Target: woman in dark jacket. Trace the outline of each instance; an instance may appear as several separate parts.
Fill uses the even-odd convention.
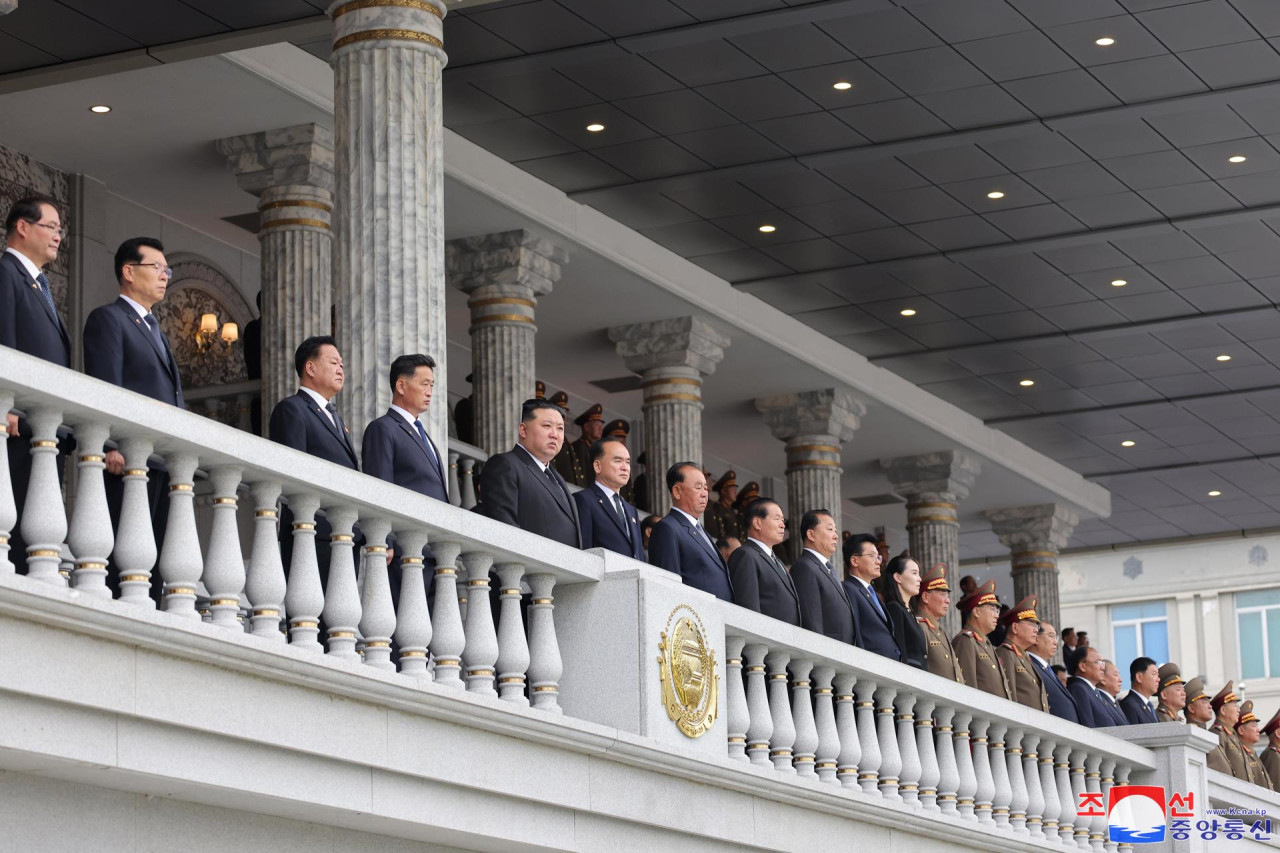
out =
[[[919,565],[909,557],[904,554],[892,558],[879,579],[881,597],[885,601],[893,635],[902,653],[902,662],[921,669],[927,669],[927,648],[924,633],[911,609],[911,601],[919,593],[921,584],[921,571]]]

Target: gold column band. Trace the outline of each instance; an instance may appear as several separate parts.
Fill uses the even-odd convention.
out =
[[[77,562],[76,569],[77,571],[84,570],[102,570],[106,568],[106,563],[93,561]]]
[[[237,504],[237,499],[233,497],[220,497],[212,499],[215,505],[233,505]]]
[[[823,769],[829,769],[836,768],[837,764],[834,762],[820,762],[816,764],[816,769],[822,770]]]
[[[419,556],[420,557],[402,557],[401,560],[402,566],[403,564],[414,565],[419,565],[423,563],[423,558]]]
[[[47,440],[41,439],[39,440],[32,440],[30,443],[32,448],[54,448],[57,446],[57,442],[53,440]]]
[[[525,680],[524,676],[516,676],[512,677],[506,677],[499,679],[499,684],[514,684],[523,683]]]
[[[552,598],[536,598],[532,600],[532,604],[537,605],[550,605],[554,602]]]
[[[28,556],[33,558],[56,557],[60,557],[61,553],[60,549],[36,549],[28,551]]]
[[[145,583],[150,581],[150,574],[129,574],[127,575],[122,575],[120,579],[121,583],[140,582]]]
[[[831,695],[833,692],[832,688],[826,687],[819,687],[814,689],[815,695]]]
[[[764,666],[749,666],[745,668],[748,673],[757,672],[764,672],[765,668]]]
[[[83,463],[99,463],[104,461],[104,455],[98,454],[86,454],[79,457],[79,461]]]
[[[494,673],[493,669],[486,669],[483,668],[479,669],[468,669],[467,674],[470,677],[492,677]]]
[[[292,525],[292,529],[296,531],[314,530],[316,525],[314,523],[304,522],[297,522]]]
[[[441,11],[432,4],[423,0],[352,0],[352,2],[346,3],[336,9],[331,17],[335,20],[346,13],[368,8],[381,7],[391,7],[415,9],[427,12],[441,18],[443,17]]]
[[[404,650],[402,649],[400,653],[401,658],[424,658],[428,655],[425,651],[413,650]]]
[[[510,314],[488,314],[472,318],[472,326],[488,323],[505,322],[527,323],[531,324],[535,322],[534,318],[526,315]]]
[[[513,595],[517,596],[521,594],[521,590],[517,588],[505,588],[500,590],[500,595]]]
[[[240,603],[239,598],[217,598],[211,600],[210,605],[212,607],[219,607],[234,606],[238,608]]]
[[[789,757],[792,755],[792,751],[789,749],[781,749],[777,750],[770,750],[770,757]]]
[[[283,218],[273,220],[265,221],[260,224],[260,230],[264,231],[271,228],[292,226],[305,227],[312,227],[327,230],[331,230],[330,224],[322,220],[309,218]]]
[[[515,297],[495,297],[471,301],[467,302],[470,308],[477,308],[500,304],[509,305],[519,305],[533,309],[537,306],[534,300]]]
[[[848,701],[852,702],[854,698],[852,694],[840,694],[835,697],[835,701],[840,702]]]
[[[438,667],[449,666],[458,666],[460,663],[460,659],[456,658],[437,658],[436,663]]]
[[[366,648],[389,648],[391,642],[387,641],[369,640],[365,642]]]
[[[376,545],[371,545],[369,546],[365,546],[365,550],[366,554],[384,554],[388,550],[386,546]]]
[[[338,639],[355,638],[355,632],[343,631],[337,631],[331,630],[329,633],[329,639]]]
[[[469,580],[466,585],[470,587],[486,587],[490,584],[488,578],[484,579]]]
[[[841,447],[834,445],[799,445],[785,448],[788,453],[823,452],[839,454],[841,451]]]
[[[263,211],[291,207],[302,207],[318,209],[327,212],[332,212],[332,206],[324,203],[310,200],[281,200],[277,201],[264,203],[259,205],[259,211]]]
[[[674,401],[697,402],[701,401],[700,395],[696,394],[670,393],[645,397],[644,404],[667,401]]]
[[[178,587],[172,587],[165,590],[165,595],[195,595],[196,591],[195,588],[191,587],[180,586]]]
[[[785,673],[774,673],[769,676],[769,680],[780,681],[786,681],[789,676]]]
[[[129,477],[131,476],[136,477],[146,477],[148,474],[148,469],[143,468],[141,469],[127,469],[123,472],[124,476]]]
[[[348,534],[335,534],[330,537],[330,542],[353,542],[353,536]]]
[[[669,377],[671,378],[654,379],[645,381],[641,383],[641,388],[647,388],[670,384],[680,384],[698,386],[702,386],[702,380],[698,379],[683,377]]]
[[[729,743],[745,743],[745,737],[729,737],[728,740]]]
[[[256,609],[252,611],[252,615],[256,617],[260,616],[263,617],[279,617],[280,613],[278,609],[268,608],[262,608],[260,609]]]
[[[797,460],[788,460],[788,470],[794,470],[806,467],[825,467],[838,468],[841,463],[837,461],[818,459],[801,459]]]
[[[292,627],[302,629],[318,628],[318,622],[313,620],[292,620]]]
[[[268,518],[273,519],[277,518],[277,511],[273,509],[264,509],[260,510],[255,510],[255,518],[267,519]]]
[[[558,692],[558,685],[545,685],[543,686],[535,686],[533,689],[534,692]]]
[[[438,575],[456,575],[456,569],[449,567],[438,567],[435,572]]]
[[[793,688],[807,688],[810,686],[810,682],[806,680],[807,681],[797,681],[793,683]]]
[[[174,492],[178,491],[185,492],[189,492],[193,490],[193,484],[187,483],[176,483],[170,485],[170,492]]]

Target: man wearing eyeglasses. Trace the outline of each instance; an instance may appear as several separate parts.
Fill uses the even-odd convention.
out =
[[[59,212],[54,200],[42,197],[28,197],[15,202],[5,221],[6,247],[0,258],[0,344],[66,367],[70,366],[71,343],[67,330],[58,312],[43,268],[56,258],[63,234]],[[15,414],[5,413],[7,417],[7,452],[11,479],[19,520],[23,513],[31,466],[30,445],[32,434],[29,425]],[[20,574],[26,574],[26,549],[17,524],[11,533],[9,557]],[[59,456],[58,474],[60,480],[63,467]]]

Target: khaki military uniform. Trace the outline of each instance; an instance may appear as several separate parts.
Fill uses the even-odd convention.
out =
[[[1182,717],[1177,711],[1176,713],[1162,704],[1156,708],[1156,715],[1159,722],[1184,722]]]
[[[1215,766],[1213,752],[1209,757],[1209,766],[1213,769],[1228,773],[1241,780],[1249,781],[1249,774],[1247,762],[1244,754],[1245,750],[1235,734],[1215,723],[1209,730],[1219,736],[1219,744],[1226,766]]]
[[[1004,673],[998,662],[995,651],[986,637],[981,637],[971,630],[965,628],[953,638],[952,645],[965,683],[984,691],[1011,700],[1013,695]]]
[[[1263,764],[1253,749],[1241,743],[1249,781],[1264,788],[1270,789],[1272,785],[1269,775]]]
[[[1049,710],[1047,694],[1043,684],[1024,653],[1020,652],[1011,643],[1005,642],[996,651],[996,655],[1011,691],[1010,699],[1028,707],[1046,712]]]
[[[935,626],[925,617],[916,617],[926,637],[926,661],[927,669],[934,674],[961,684],[966,683],[951,642],[939,626]]]
[[[1280,751],[1274,747],[1269,745],[1264,749],[1260,760],[1264,769],[1267,773],[1271,789],[1280,793]]]
[[[708,506],[704,516],[704,526],[709,536],[714,540],[733,537],[743,541],[744,536],[739,513],[732,508],[717,502]]]
[[[594,469],[590,461],[590,444],[579,438],[571,443],[564,446],[560,452],[552,461],[552,466],[567,482],[586,488],[593,484],[595,478]]]

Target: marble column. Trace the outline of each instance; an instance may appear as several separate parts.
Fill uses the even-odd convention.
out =
[[[814,509],[828,509],[835,519],[838,535],[841,521],[841,445],[852,438],[866,410],[864,403],[843,389],[824,389],[797,393],[757,398],[754,405],[763,415],[774,437],[785,442],[787,459],[786,476],[788,500],[787,510],[792,559],[798,557],[804,547],[798,529],[803,513]]]
[[[522,403],[535,395],[536,300],[551,291],[569,257],[564,249],[523,229],[448,241],[446,245],[447,282],[468,294],[471,322],[473,411],[475,428],[474,443],[490,454],[508,451],[516,440]]]
[[[329,334],[331,328],[332,286],[332,231],[334,168],[333,132],[312,123],[221,139],[215,144],[219,152],[227,157],[228,167],[237,177],[239,188],[259,197],[260,229],[258,235],[261,248],[262,408],[269,413],[276,402],[297,390],[294,351],[308,336]]]
[[[404,353],[425,353],[436,359],[435,405],[422,417],[429,432],[441,445],[448,434],[446,370],[442,121],[441,74],[447,59],[442,42],[444,0],[388,0],[384,3],[336,0],[326,10],[334,24],[331,62],[335,81],[334,126],[335,156],[334,276],[338,339],[346,364],[346,387],[337,398],[355,446],[360,447],[364,425],[385,412],[391,399],[387,373],[391,360]]]
[[[1079,520],[1075,511],[1060,504],[1043,504],[988,511],[984,513],[1002,544],[1010,549],[1015,602],[1028,595],[1036,595],[1038,599],[1037,613],[1060,630],[1058,553],[1067,543]]]
[[[650,506],[654,514],[665,515],[670,507],[670,496],[665,486],[665,475],[671,465],[681,461],[702,462],[702,377],[713,373],[730,343],[729,337],[701,319],[688,316],[665,320],[612,327],[607,332],[627,368],[642,376],[643,402],[642,406]]]
[[[959,556],[957,503],[967,497],[980,468],[978,460],[961,451],[949,450],[912,456],[882,460],[882,465],[895,491],[907,499],[907,527],[910,554],[924,572],[939,561],[948,566],[953,602],[959,601]],[[948,637],[960,630],[959,614],[955,608],[950,608],[942,623]]]

